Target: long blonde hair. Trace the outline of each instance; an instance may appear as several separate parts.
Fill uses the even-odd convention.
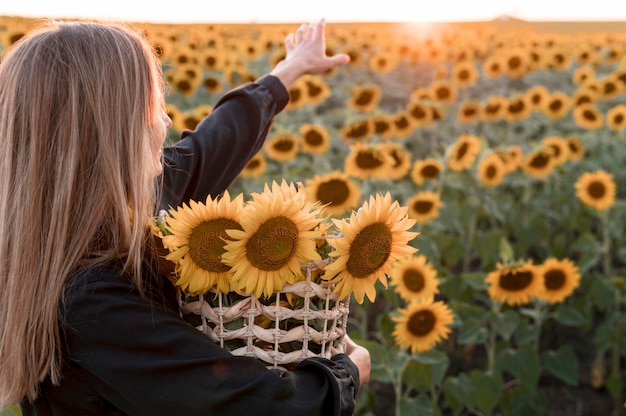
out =
[[[131,274],[141,289],[141,271],[147,239],[146,222],[139,220],[155,213],[155,191],[150,146],[155,130],[150,126],[159,103],[155,92],[163,87],[159,63],[148,43],[137,30],[123,25],[92,22],[52,22],[30,33],[15,44],[0,61],[0,407],[37,397],[39,383],[50,376],[53,383],[59,383],[61,373],[60,306],[68,279],[85,268],[116,262],[122,271]]]

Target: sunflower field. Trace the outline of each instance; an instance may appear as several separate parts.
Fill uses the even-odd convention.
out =
[[[290,89],[291,102],[276,118],[264,147],[229,188],[230,195],[261,193],[268,182],[285,180],[302,184],[311,201],[320,201],[334,219],[348,217],[373,195],[388,193],[405,208],[418,236],[409,242],[418,251],[394,263],[374,300],[350,303],[349,335],[371,351],[373,377],[360,391],[356,415],[625,415],[626,384],[626,24],[538,24],[506,19],[489,22],[420,25],[404,23],[327,23],[327,54],[348,53],[352,62],[323,74],[302,77]],[[208,24],[187,25],[140,23],[160,56],[169,86],[167,105],[173,124],[168,140],[171,144],[183,129],[193,129],[226,91],[262,76],[284,57],[283,39],[297,24]],[[7,48],[27,32],[35,22],[15,17],[0,17],[0,49]],[[0,415],[17,414],[17,409],[3,409]]]

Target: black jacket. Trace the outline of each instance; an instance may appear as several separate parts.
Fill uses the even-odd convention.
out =
[[[61,306],[65,356],[61,384],[54,387],[48,379],[41,384],[41,394],[35,402],[23,401],[22,408],[24,415],[237,415],[247,414],[280,416],[285,415],[352,415],[359,382],[358,369],[346,355],[340,354],[329,360],[321,358],[307,359],[294,370],[281,375],[252,358],[236,357],[222,349],[180,317],[174,289],[167,279],[146,274],[146,293],[143,297],[129,278],[112,269],[94,269],[74,277],[68,286],[66,297]],[[205,200],[207,195],[216,196],[226,188],[263,144],[273,118],[288,102],[288,93],[276,77],[266,76],[256,83],[246,85],[227,94],[215,107],[213,113],[199,124],[194,132],[187,131],[174,147],[163,150],[166,161],[162,181],[162,208],[174,207],[190,200]]]

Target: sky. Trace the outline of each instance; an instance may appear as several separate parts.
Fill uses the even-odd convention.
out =
[[[0,0],[0,15],[53,18],[85,18],[141,22],[206,23],[220,22],[229,23],[279,23],[292,22],[296,23],[316,21],[323,17],[329,22],[435,22],[480,21],[491,20],[504,15],[525,20],[544,21],[626,21],[626,0],[595,0],[591,1],[559,0],[383,0],[376,1],[366,0],[316,0],[305,2],[294,0],[151,0],[108,0],[95,2],[87,0]]]

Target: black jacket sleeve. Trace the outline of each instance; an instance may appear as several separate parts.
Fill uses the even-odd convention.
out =
[[[194,131],[184,131],[181,140],[172,146],[164,148],[164,171],[161,178],[161,209],[176,207],[191,200],[204,201],[208,195],[214,197],[223,192],[245,167],[249,161],[261,148],[270,130],[274,116],[285,107],[289,99],[289,93],[276,77],[267,75],[257,81],[232,90],[219,100],[211,114],[201,121]]]
[[[72,373],[76,374],[107,402],[125,414],[134,415],[240,415],[254,412],[255,416],[306,415],[352,415],[359,382],[358,369],[346,355],[340,354],[329,360],[322,358],[306,359],[294,370],[282,374],[268,369],[254,358],[235,356],[222,349],[180,317],[177,312],[164,304],[141,295],[130,280],[115,272],[99,271],[77,280],[66,299],[65,309],[67,318],[65,332],[69,365],[73,367]],[[159,293],[161,289],[153,288],[153,293]]]

